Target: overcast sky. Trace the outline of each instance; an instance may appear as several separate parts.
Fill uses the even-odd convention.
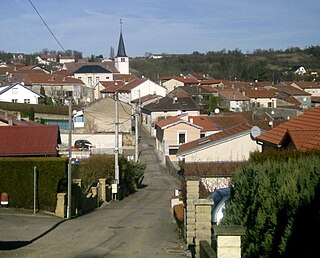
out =
[[[298,47],[303,48],[313,45],[319,45],[320,37],[320,0],[271,0],[267,1],[254,0],[109,0],[31,0],[65,49],[73,49],[81,51],[84,56],[101,54],[108,57],[112,45],[117,51],[120,29],[120,18],[123,22],[123,35],[128,57],[143,56],[146,52],[176,54],[198,52],[205,53],[209,51],[232,50],[237,48],[245,52],[257,49],[285,49],[289,47]],[[0,51],[32,53],[46,48],[50,50],[62,50],[44,25],[28,0],[1,0],[0,9]]]

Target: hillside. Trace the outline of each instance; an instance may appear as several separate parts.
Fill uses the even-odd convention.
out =
[[[191,54],[177,55],[162,54],[162,58],[157,59],[153,59],[149,57],[138,57],[131,59],[130,63],[133,73],[139,76],[144,76],[156,81],[162,76],[169,76],[182,74],[195,73],[207,74],[216,79],[247,81],[259,80],[260,81],[271,81],[275,82],[293,80],[319,80],[319,77],[311,76],[310,72],[316,72],[320,73],[320,46],[312,46],[302,50],[298,48],[292,48],[284,50],[256,50],[252,53],[243,53],[239,50],[228,51],[224,50],[217,52],[213,52],[203,53],[195,52]],[[303,65],[307,70],[309,75],[299,77],[289,70],[296,65]]]

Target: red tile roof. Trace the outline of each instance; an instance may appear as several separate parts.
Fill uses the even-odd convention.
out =
[[[22,72],[17,72],[13,74],[12,82],[13,81],[17,81],[19,82],[24,81],[26,85],[39,84],[59,84],[57,85],[66,84],[80,84],[84,85],[84,84],[81,80],[73,78],[60,74],[46,74],[41,72],[37,72],[29,73],[31,72],[26,73]]]
[[[267,142],[273,144],[278,145],[282,144],[285,139],[287,132],[291,132],[291,136],[295,137],[296,135],[293,131],[299,130],[310,131],[308,132],[320,130],[320,106],[312,109],[307,110],[301,115],[289,120],[282,124],[257,137],[259,141]]]
[[[118,80],[116,81],[100,81],[101,85],[105,87],[105,89],[101,90],[101,93],[110,93],[115,92],[125,85],[125,82],[121,81],[122,80]]]
[[[215,115],[208,117],[219,129],[227,129],[235,126],[240,124],[247,123],[247,121],[243,115],[243,114],[238,113],[240,114],[221,115]]]
[[[249,101],[250,99],[242,94],[242,93],[237,90],[229,89],[225,90],[221,90],[219,89],[218,91],[220,95],[221,95],[225,98],[229,100],[242,101]]]
[[[294,84],[298,86],[302,89],[307,89],[320,88],[320,83],[316,82],[295,82],[290,85],[294,85]]]
[[[189,116],[189,121],[192,123],[197,125],[203,128],[202,131],[218,131],[221,129],[213,122],[212,118],[211,120],[208,116],[191,116],[190,118]]]
[[[308,93],[303,90],[301,90],[295,87],[286,85],[275,85],[274,87],[279,90],[289,95],[296,96],[309,96],[312,95]]]
[[[180,118],[177,116],[173,116],[175,117],[170,117],[166,119],[162,120],[156,122],[156,126],[161,127],[159,128],[164,129],[175,125],[180,123],[184,123],[194,127],[201,128],[202,130],[202,127],[196,124],[194,124],[190,122]]]
[[[61,143],[59,129],[57,125],[45,125],[41,126],[35,125],[37,126],[4,126],[0,127],[0,139],[1,145],[0,152],[0,156],[57,156],[57,145]]]
[[[116,80],[120,80],[125,82],[129,82],[133,80],[138,79],[138,77],[137,77],[133,74],[119,74],[115,73],[114,75],[113,73],[113,79]]]
[[[211,144],[220,140],[236,135],[240,134],[251,129],[253,127],[247,124],[242,124],[230,128],[218,133],[205,137],[196,140],[191,142],[186,143],[180,146],[178,152],[176,153],[182,155],[182,153],[191,151],[196,148],[200,147],[208,145],[206,144]]]
[[[243,91],[247,97],[252,98],[275,98],[276,96],[275,92],[271,90],[261,89],[254,90],[252,89],[245,89],[247,90],[243,90]]]

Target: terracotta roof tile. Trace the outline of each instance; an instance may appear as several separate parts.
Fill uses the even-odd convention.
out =
[[[37,84],[60,84],[58,85],[65,84],[80,84],[84,85],[84,84],[81,80],[69,77],[64,75],[58,74],[48,74],[40,72],[30,73],[17,72],[13,74],[12,82],[13,81],[17,81],[19,82],[24,81],[26,85]]]
[[[211,120],[208,116],[190,116],[189,119],[190,122],[199,126],[203,128],[202,131],[218,131],[221,129],[213,122],[212,118]]]
[[[173,116],[175,117],[170,117],[166,119],[158,121],[154,124],[157,124],[155,125],[161,128],[165,127],[174,123],[176,123],[182,120],[177,116]]]
[[[307,89],[320,88],[320,83],[316,82],[295,82],[290,85],[294,85],[294,84],[298,86],[302,89]]]
[[[102,90],[101,89],[101,93],[110,93],[115,92],[125,85],[125,82],[121,81],[100,81],[100,84],[104,87],[106,88]]]
[[[261,135],[257,137],[257,139],[264,142],[268,142],[273,144],[278,145],[282,143],[285,137],[288,130],[294,131],[295,130],[303,130],[307,131],[320,130],[320,106],[309,110],[307,110],[302,114],[299,116],[287,121],[284,123]]]
[[[225,98],[229,100],[244,101],[249,101],[250,99],[242,94],[242,93],[237,90],[229,89],[225,90],[218,90],[218,93],[221,95]]]
[[[231,127],[233,127],[240,124],[247,123],[247,121],[244,117],[243,114],[232,114],[228,115],[216,115],[208,117],[220,130],[227,129]]]
[[[301,90],[295,87],[286,85],[275,85],[274,87],[279,90],[289,95],[296,96],[305,96],[312,95],[308,93],[303,90]]]
[[[244,90],[243,91],[247,97],[252,98],[275,98],[276,96],[275,92],[271,90],[261,89],[254,90],[252,89],[246,90],[248,89]]]

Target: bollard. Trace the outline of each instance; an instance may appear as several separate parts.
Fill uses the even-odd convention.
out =
[[[1,206],[7,208],[8,208],[8,199],[9,201],[8,193],[4,192],[2,193],[1,194],[1,199],[0,197],[1,202]]]

